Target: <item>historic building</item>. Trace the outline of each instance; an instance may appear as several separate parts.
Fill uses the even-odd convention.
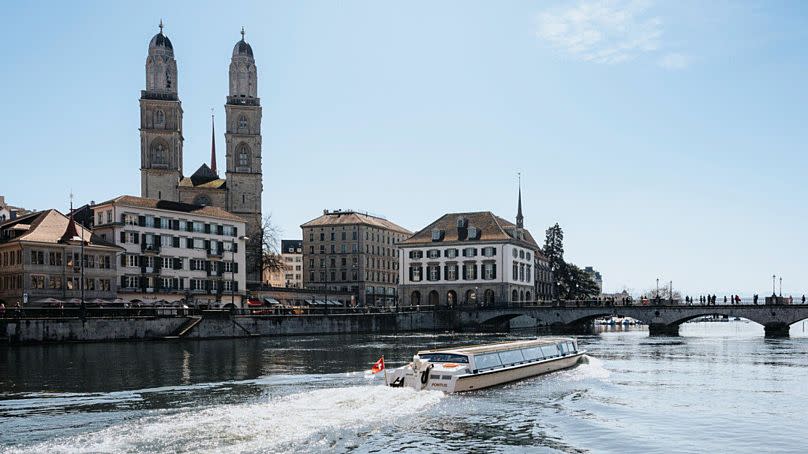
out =
[[[115,243],[123,249],[117,264],[118,296],[123,299],[153,302],[162,300],[170,302],[182,300],[195,306],[223,307],[229,304],[240,305],[246,288],[244,239],[245,220],[220,208],[129,196],[122,196],[92,206],[93,233],[103,240]]]
[[[222,208],[244,219],[247,223],[248,251],[248,281],[258,283],[261,277],[260,268],[262,209],[262,156],[261,123],[262,110],[257,91],[257,70],[252,48],[244,39],[244,33],[233,49],[229,71],[229,91],[225,106],[226,121],[225,144],[225,178],[220,178],[216,162],[215,133],[212,138],[210,165],[203,163],[189,178],[183,175],[183,112],[179,96],[177,64],[172,43],[164,33],[162,23],[159,32],[150,40],[146,62],[146,89],[141,91],[140,104],[141,172],[141,195],[146,198]]]
[[[411,235],[410,231],[384,218],[349,210],[324,210],[323,215],[301,225],[303,236],[303,282],[306,289],[327,289],[355,294],[358,305],[392,305],[398,303],[398,244]]]
[[[583,271],[588,274],[593,281],[596,285],[599,293],[603,293],[603,283],[602,274],[591,266],[586,266]]]
[[[89,230],[54,209],[21,216],[0,225],[0,301],[9,306],[19,302],[24,306],[44,306],[58,304],[80,304],[81,298],[90,303],[97,299],[108,301],[115,299],[117,288],[117,258],[122,249],[96,236]]]
[[[551,297],[552,287],[552,278],[547,260],[531,234],[523,225],[520,190],[518,214],[516,225],[489,212],[449,213],[441,217],[400,244],[400,286],[401,300],[404,305],[438,305],[451,307],[461,304],[503,305],[512,302],[533,302]]]
[[[263,281],[273,287],[299,288],[303,288],[303,272],[302,268],[303,260],[303,249],[302,240],[282,240],[281,243],[280,257],[282,268],[274,271],[265,270]]]

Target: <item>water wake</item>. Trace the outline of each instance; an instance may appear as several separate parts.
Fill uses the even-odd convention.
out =
[[[444,394],[437,392],[419,392],[382,386],[355,386],[351,387],[321,389],[278,397],[269,397],[265,402],[215,406],[197,410],[163,411],[102,430],[48,441],[27,447],[16,447],[13,452],[54,453],[125,452],[129,453],[154,452],[267,452],[326,449],[343,444],[348,444],[360,434],[395,424],[407,424],[417,418],[420,412],[438,403]]]

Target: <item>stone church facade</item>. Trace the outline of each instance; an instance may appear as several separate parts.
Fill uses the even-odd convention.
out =
[[[213,135],[210,165],[204,163],[189,177],[183,176],[183,112],[178,93],[178,77],[173,45],[164,33],[162,23],[159,32],[150,40],[146,62],[146,89],[141,91],[140,104],[141,172],[141,196],[146,198],[220,207],[244,219],[247,224],[248,282],[260,283],[261,274],[257,268],[251,270],[249,264],[258,262],[261,252],[262,163],[261,119],[262,110],[257,93],[257,70],[251,46],[245,40],[242,28],[242,39],[234,46],[229,71],[229,92],[225,103],[226,123],[225,141],[226,147],[226,163],[225,178],[220,178],[216,166],[215,139]]]

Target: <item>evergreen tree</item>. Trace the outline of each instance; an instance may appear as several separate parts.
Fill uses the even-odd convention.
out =
[[[564,251],[563,246],[563,231],[557,222],[556,224],[547,229],[544,248],[544,253],[547,258],[555,283],[555,291],[556,295],[562,298],[566,298],[567,290],[565,286],[567,279],[565,280],[566,268],[563,256]]]

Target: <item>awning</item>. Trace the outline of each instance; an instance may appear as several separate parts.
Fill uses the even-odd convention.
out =
[[[266,297],[262,300],[268,305],[281,305],[281,303],[277,300],[273,298],[267,297]]]
[[[39,300],[33,301],[33,303],[47,305],[53,305],[63,303],[62,301],[55,298],[44,298]]]
[[[250,307],[258,307],[263,306],[263,304],[260,299],[254,298],[249,298],[247,302],[247,306]]]

